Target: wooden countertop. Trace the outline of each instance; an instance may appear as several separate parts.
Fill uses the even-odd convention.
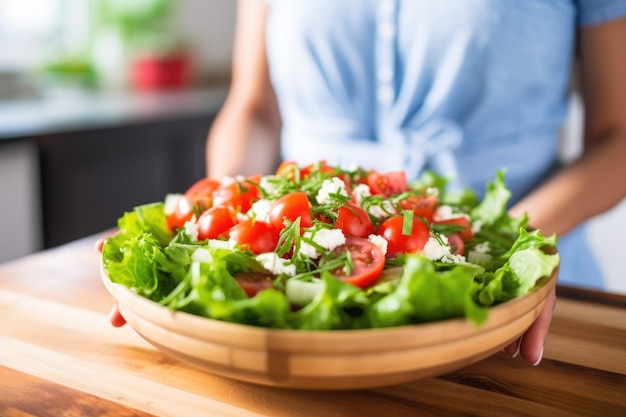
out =
[[[438,377],[395,386],[366,390],[344,391],[315,391],[289,390],[253,385],[211,375],[175,360],[158,351],[140,337],[128,326],[117,329],[108,324],[107,315],[112,299],[99,279],[99,257],[94,248],[95,236],[0,265],[0,416],[182,416],[419,416],[423,415],[564,416],[626,416],[626,297],[559,287],[559,298],[543,360],[536,368],[500,353],[462,370]]]

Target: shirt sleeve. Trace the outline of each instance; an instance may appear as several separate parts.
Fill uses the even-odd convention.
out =
[[[577,15],[578,24],[584,26],[589,26],[620,18],[626,16],[626,0],[577,0],[578,8],[578,17]]]

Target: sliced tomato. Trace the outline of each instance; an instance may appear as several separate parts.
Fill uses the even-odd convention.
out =
[[[215,239],[223,237],[228,238],[229,232],[230,229],[237,224],[237,216],[235,210],[229,206],[216,206],[205,211],[197,220],[198,228],[198,240]]]
[[[241,272],[234,275],[235,279],[239,285],[246,293],[249,297],[253,297],[261,291],[265,289],[273,287],[273,279],[275,278],[273,275],[256,272]]]
[[[277,245],[279,238],[279,230],[268,223],[252,219],[249,219],[238,224],[231,228],[229,232],[230,240],[239,245],[244,250],[248,249],[255,254],[265,253],[274,251]]]
[[[176,202],[172,212],[168,213],[166,218],[168,227],[171,231],[175,232],[176,229],[182,227],[186,222],[192,218],[194,214],[193,209],[193,204],[188,198],[182,195],[176,197]]]
[[[374,226],[367,212],[354,203],[348,202],[346,205],[339,208],[337,219],[334,225],[334,229],[341,229],[346,236],[366,237],[374,232]]]
[[[339,268],[331,272],[335,277],[341,280],[362,288],[367,288],[379,279],[383,270],[385,263],[385,257],[379,247],[367,239],[353,236],[347,238],[345,244],[338,247],[334,251],[339,254],[349,251],[353,263],[353,267],[350,271],[346,271],[345,268]]]
[[[377,230],[377,234],[381,235],[388,241],[387,256],[392,257],[404,253],[414,253],[422,250],[429,238],[430,232],[428,228],[421,219],[413,216],[411,231],[410,235],[403,234],[404,216],[400,215],[396,215],[388,218],[380,224]]]
[[[335,168],[328,164],[324,159],[320,161],[306,166],[301,169],[302,176],[300,177],[304,178],[309,175],[313,172],[320,172],[330,174],[334,174],[338,171]]]
[[[212,195],[214,200],[214,205],[222,205],[229,206],[243,213],[247,212],[251,208],[252,204],[260,198],[261,194],[260,189],[259,191],[260,176],[255,176],[253,177],[249,177],[243,181],[236,181],[230,184],[221,186],[214,191]]]
[[[303,228],[312,226],[311,206],[306,193],[302,192],[293,192],[283,196],[276,201],[270,210],[270,223],[277,229],[282,230],[285,226],[285,221],[289,221],[293,222],[300,217],[300,226]]]
[[[470,220],[465,216],[459,216],[457,217],[449,218],[442,220],[434,220],[434,224],[453,225],[458,226],[463,228],[457,232],[462,239],[466,241],[474,238],[474,234],[472,228]]]
[[[433,215],[438,201],[438,197],[431,195],[410,195],[405,199],[399,202],[401,207],[406,210],[412,210],[415,216],[420,217],[424,217],[431,224],[433,220]]]
[[[276,176],[284,177],[288,178],[293,181],[295,180],[296,173],[299,168],[297,162],[290,160],[285,160],[280,164],[275,173]]]
[[[202,213],[206,208],[210,207],[211,201],[210,197],[201,196],[189,197],[185,195],[181,195],[177,197],[174,209],[171,213],[168,213],[166,218],[168,227],[173,233],[179,228],[183,227],[186,222],[192,219],[195,214]]]
[[[367,177],[367,183],[373,195],[374,194],[383,195],[387,197],[405,192],[408,188],[406,177],[406,173],[403,171],[395,171],[383,173],[376,171],[371,171]]]
[[[464,253],[464,245],[465,247],[464,241],[460,236],[458,233],[454,233],[447,236],[448,242],[452,248],[451,253],[459,255],[463,255]]]
[[[176,204],[173,211],[167,215],[167,223],[170,230],[175,231],[176,229],[184,226],[185,222],[190,221],[194,214],[200,214],[212,206],[213,203],[212,192],[219,187],[220,182],[210,178],[203,178],[195,183],[181,195],[177,197]]]

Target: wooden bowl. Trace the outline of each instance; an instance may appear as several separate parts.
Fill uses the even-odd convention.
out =
[[[529,294],[491,308],[488,320],[479,327],[464,319],[453,319],[424,324],[380,329],[316,331],[270,329],[220,321],[171,310],[136,294],[124,286],[110,282],[105,270],[100,269],[104,284],[117,302],[122,315],[137,333],[157,348],[180,360],[200,367],[214,374],[254,383],[278,387],[308,389],[356,389],[391,385],[442,374],[465,367],[497,352],[524,332],[541,312],[546,298],[557,282],[558,266],[551,276],[541,280]]]

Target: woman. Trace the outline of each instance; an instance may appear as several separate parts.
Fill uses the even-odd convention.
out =
[[[562,259],[560,279],[569,284],[602,287],[600,273],[585,242],[583,221],[616,205],[626,194],[626,81],[626,4],[623,0],[487,1],[350,0],[292,1],[239,0],[231,91],[208,136],[207,155],[209,177],[273,171],[280,157],[304,164],[324,159],[333,164],[353,163],[382,170],[405,169],[413,178],[427,167],[456,178],[455,184],[480,190],[499,168],[506,168],[506,181],[513,194],[512,215],[529,214],[532,224],[546,234],[556,233],[562,238],[559,247]],[[572,62],[576,54],[580,60],[580,75],[585,108],[585,147],[583,156],[569,166],[558,165],[558,133],[566,115]],[[523,336],[504,350],[537,365],[541,359],[555,301],[553,293],[539,318]]]

